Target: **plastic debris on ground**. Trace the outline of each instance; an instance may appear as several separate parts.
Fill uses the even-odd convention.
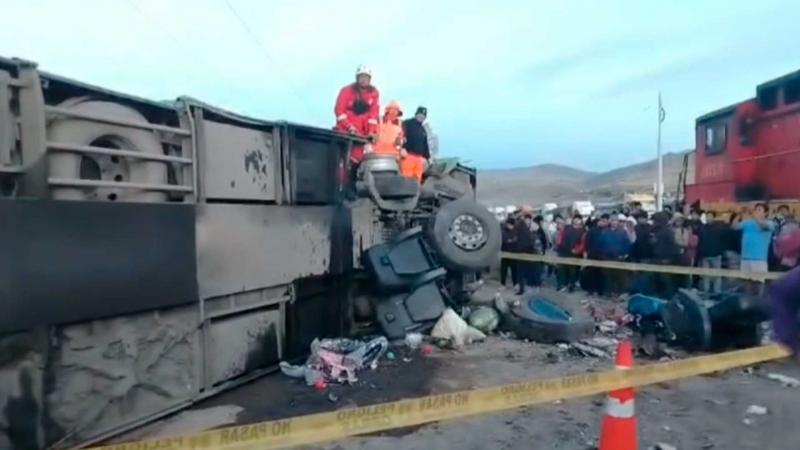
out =
[[[435,325],[431,332],[431,336],[436,339],[446,341],[457,348],[462,347],[467,344],[486,339],[486,335],[482,332],[472,327],[450,308],[447,308]]]
[[[766,377],[771,380],[777,381],[781,383],[785,387],[795,388],[800,387],[800,380],[795,378],[776,373],[769,373]]]
[[[389,344],[385,337],[379,337],[366,342],[344,338],[332,339],[315,339],[310,346],[311,354],[303,366],[294,366],[285,362],[280,363],[281,371],[286,375],[293,378],[304,378],[307,385],[319,388],[320,382],[353,383],[357,381],[357,372],[367,368],[373,369],[377,367],[377,361],[388,350]]]
[[[623,304],[614,302],[600,301],[596,301],[592,299],[589,299],[584,302],[581,302],[581,304],[596,323],[603,323],[607,321],[613,322],[619,325],[626,323],[628,312]]]
[[[667,303],[667,301],[659,298],[640,294],[635,294],[628,299],[627,309],[630,314],[641,317],[660,317],[663,306]]]
[[[605,349],[610,348],[612,349],[617,347],[618,341],[617,339],[609,338],[607,337],[598,336],[591,338],[584,341],[583,342],[594,347]]]
[[[411,349],[416,349],[420,347],[423,341],[423,335],[420,333],[408,333],[405,337],[405,345]]]
[[[608,334],[616,332],[618,328],[618,324],[612,320],[607,320],[598,324],[597,327],[600,332]]]
[[[595,347],[577,342],[573,342],[575,343],[570,344],[570,350],[573,352],[578,354],[578,356],[591,356],[601,358],[611,358],[611,354],[605,351]]]
[[[664,443],[657,443],[657,444],[651,447],[650,448],[650,449],[655,450],[677,450],[677,447]]]
[[[751,405],[747,408],[746,413],[752,415],[765,415],[768,413],[768,409],[765,407],[757,405]]]
[[[517,306],[520,304],[519,300],[508,300],[498,294],[494,296],[493,302],[494,308],[501,314],[508,314],[513,306]]]
[[[498,327],[500,319],[499,313],[494,308],[487,306],[480,306],[469,314],[468,321],[469,325],[484,333],[490,333]]]
[[[729,400],[725,399],[720,399],[708,398],[704,400],[709,403],[713,404],[717,406],[727,406],[733,403]]]
[[[294,366],[286,362],[280,362],[279,367],[284,375],[294,378],[303,378],[307,386],[314,386],[317,381],[324,379],[323,374],[319,371],[313,368],[302,365],[303,366]]]
[[[433,351],[433,347],[429,344],[422,344],[421,348],[420,346],[420,351],[423,356],[428,356],[432,355]]]

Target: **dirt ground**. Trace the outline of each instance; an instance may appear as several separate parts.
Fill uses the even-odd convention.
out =
[[[459,351],[436,349],[430,357],[402,347],[393,348],[394,360],[383,359],[377,370],[364,373],[354,386],[331,386],[326,392],[319,392],[281,374],[268,376],[196,405],[193,409],[174,418],[137,432],[138,437],[181,433],[235,422],[240,424],[359,406],[411,397],[589,371],[607,370],[613,366],[613,360],[577,355],[562,348],[494,335],[484,342],[473,344]],[[639,427],[640,449],[664,443],[679,449],[797,449],[800,441],[800,388],[789,388],[765,377],[770,372],[800,378],[800,362],[782,361],[728,372],[720,375],[699,377],[644,388],[637,391],[636,411]],[[380,450],[445,449],[554,449],[583,450],[595,448],[604,406],[604,396],[596,396],[449,422],[441,422],[305,448],[319,450],[371,449]],[[619,309],[620,303],[607,299],[589,298],[584,294],[560,294],[544,289],[542,295],[556,300],[577,315],[588,314],[589,305],[605,311]],[[497,292],[510,297],[510,292],[490,283],[478,295],[478,301],[488,301]],[[766,406],[767,415],[746,414],[749,405]],[[196,425],[187,427],[181,415],[194,415]],[[645,364],[653,361],[639,357],[637,363]],[[196,419],[204,414],[216,416],[209,419]]]

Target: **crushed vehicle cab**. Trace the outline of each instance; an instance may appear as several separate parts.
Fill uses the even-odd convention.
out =
[[[360,308],[368,316],[376,316],[383,332],[388,338],[399,339],[411,332],[425,331],[432,327],[448,306],[456,306],[464,300],[465,275],[484,270],[498,258],[501,243],[500,225],[489,210],[475,201],[475,171],[460,164],[455,160],[434,161],[426,171],[421,184],[414,179],[402,176],[396,159],[392,155],[368,154],[357,171],[356,190],[361,195],[371,198],[379,208],[378,216],[385,231],[386,242],[366,249],[364,262],[373,287],[369,302]]]
[[[349,177],[349,151],[358,140],[331,130],[242,116],[187,97],[160,103],[43,72],[29,61],[0,58],[0,249],[0,448],[61,448],[100,441],[276,369],[279,362],[303,356],[314,338],[348,335],[356,321],[390,321],[396,326],[400,308],[376,318],[376,309],[387,310],[389,299],[412,297],[433,311],[402,307],[414,317],[410,325],[425,324],[439,306],[426,293],[439,292],[442,302],[450,301],[465,273],[488,265],[499,253],[499,230],[487,226],[485,209],[474,203],[475,172],[459,165],[435,164],[423,186],[396,178],[388,165],[368,157],[354,184]],[[381,287],[367,262],[375,248],[387,250],[389,264],[401,275],[416,271],[421,275],[389,290]],[[429,261],[422,268],[390,250],[412,240]]]

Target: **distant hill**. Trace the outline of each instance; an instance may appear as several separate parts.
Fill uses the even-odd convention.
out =
[[[577,200],[610,201],[621,199],[625,192],[652,192],[656,177],[657,163],[655,159],[646,162],[619,168],[607,172],[595,173],[555,164],[545,164],[528,167],[497,170],[480,171],[478,181],[478,199],[488,205],[529,204],[536,206],[546,202],[553,202],[564,204]],[[666,192],[675,192],[685,152],[664,154],[664,183]],[[693,167],[694,162],[690,161],[689,168]],[[693,175],[690,170],[690,181]]]

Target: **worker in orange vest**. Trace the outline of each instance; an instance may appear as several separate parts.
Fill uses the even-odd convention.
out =
[[[400,160],[403,150],[404,138],[403,129],[400,122],[402,115],[402,110],[398,102],[392,100],[386,107],[382,122],[379,126],[376,141],[373,147],[373,151],[377,154],[389,154]]]
[[[340,91],[335,102],[336,130],[360,136],[374,141],[378,126],[379,112],[379,90],[372,85],[372,70],[362,64],[356,69],[356,81],[345,86]],[[358,164],[363,158],[364,146],[355,146],[351,151],[351,159]]]

